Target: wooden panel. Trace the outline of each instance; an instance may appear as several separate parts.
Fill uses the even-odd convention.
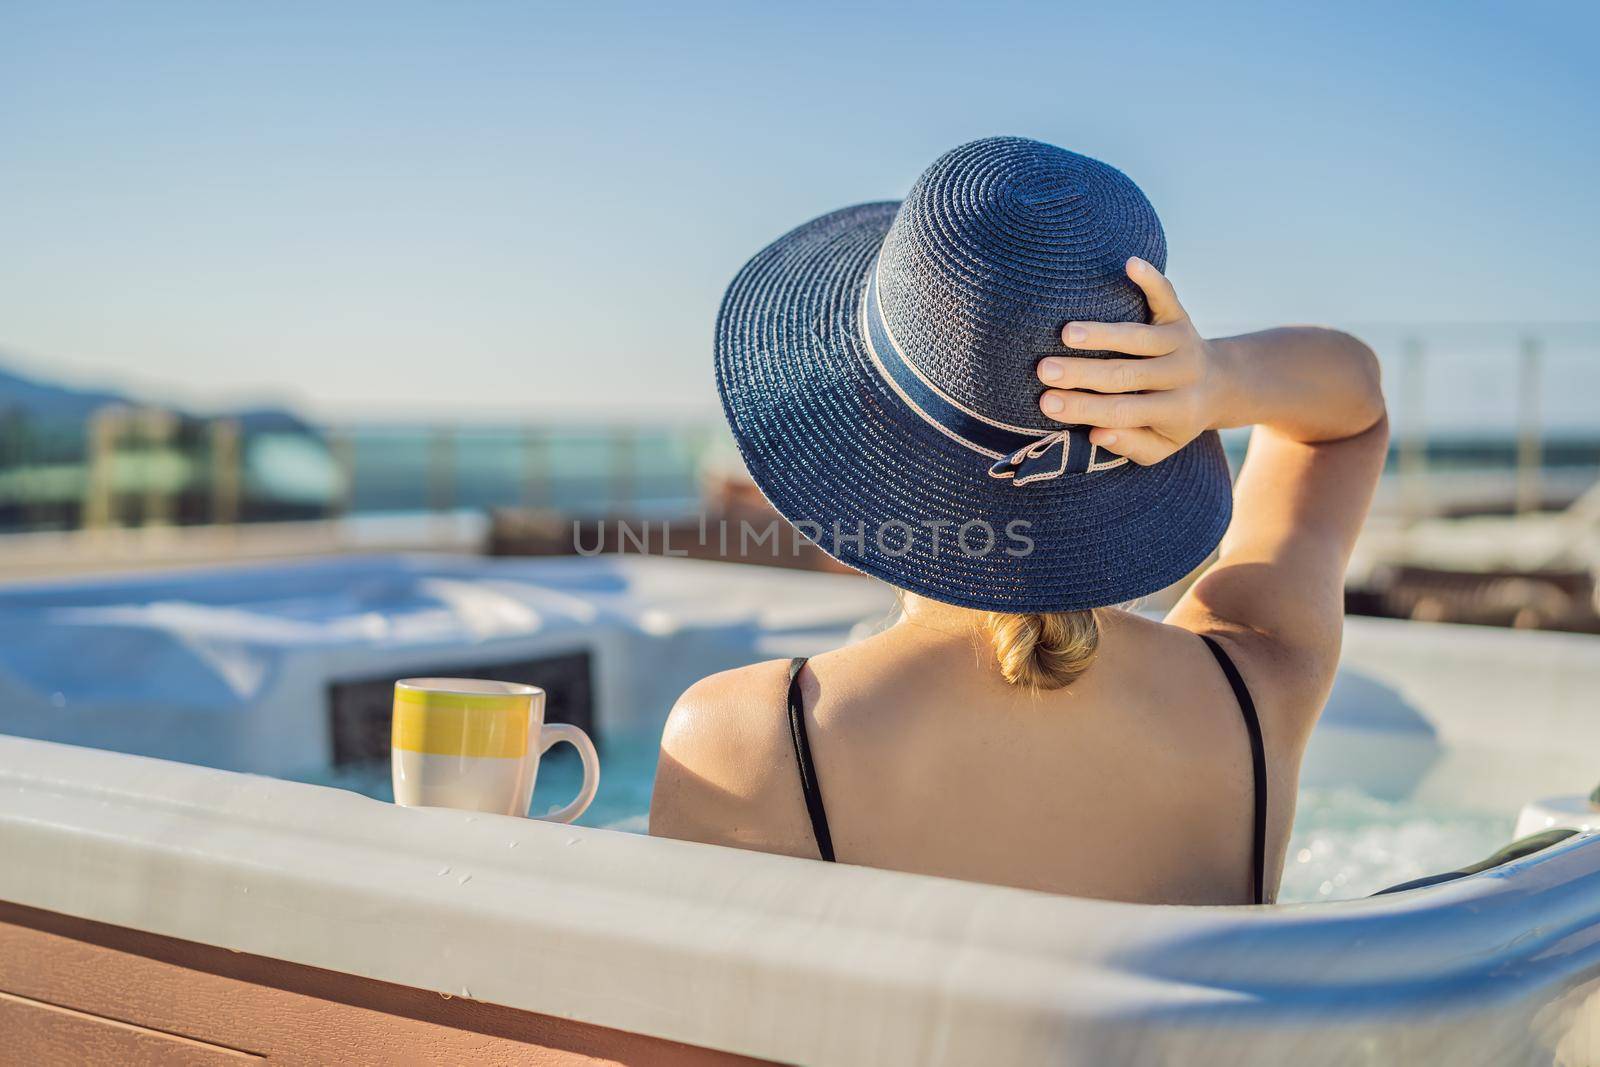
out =
[[[9,994],[0,1008],[0,1064],[238,1062],[240,1051],[287,1063],[391,1064],[461,1062],[504,1064],[749,1065],[762,1061],[567,1020],[131,930],[0,902],[0,995]]]
[[[116,1064],[131,1067],[152,1064],[209,1067],[259,1061],[261,1057],[0,992],[0,1061],[42,1067],[74,1067],[85,1064]]]

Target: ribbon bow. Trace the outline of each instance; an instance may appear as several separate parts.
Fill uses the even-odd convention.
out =
[[[1048,433],[1025,446],[1010,453],[994,463],[988,470],[990,477],[1011,480],[1018,486],[1058,477],[1067,472],[1073,451],[1071,430],[1065,429]],[[1086,470],[1089,466],[1086,455],[1076,472]]]

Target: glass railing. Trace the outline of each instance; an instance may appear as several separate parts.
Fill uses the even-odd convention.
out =
[[[442,422],[434,425],[364,422],[315,426],[286,417],[191,418],[153,409],[114,407],[80,423],[45,422],[24,409],[0,410],[0,532],[229,524],[352,516],[474,512],[506,507],[548,510],[571,516],[672,517],[698,508],[707,464],[736,472],[738,461],[725,427],[714,417],[674,424],[615,421],[603,424]],[[1370,326],[1358,331],[1376,346],[1383,360],[1395,442],[1379,509],[1425,514],[1563,507],[1600,477],[1600,324],[1571,323],[1536,326]],[[1230,455],[1242,456],[1243,436],[1226,435]]]

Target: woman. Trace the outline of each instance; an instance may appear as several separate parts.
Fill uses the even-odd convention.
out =
[[[904,202],[846,209],[803,226],[760,253],[733,281],[719,319],[716,362],[726,413],[753,477],[775,507],[833,556],[902,590],[900,621],[870,639],[806,660],[765,662],[704,679],[681,697],[665,729],[651,817],[653,834],[1122,901],[1200,904],[1263,903],[1274,897],[1292,824],[1299,763],[1339,661],[1343,574],[1386,454],[1387,428],[1375,357],[1360,341],[1331,329],[1292,327],[1218,340],[1201,338],[1164,274],[1166,244],[1154,211],[1133,182],[1106,164],[1034,141],[998,137],[954,149],[925,172]],[[1161,623],[1119,607],[1183,579],[1217,554]],[[1255,426],[1235,487],[1214,431]]]

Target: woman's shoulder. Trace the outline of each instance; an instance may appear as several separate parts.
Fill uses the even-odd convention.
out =
[[[798,855],[814,855],[789,729],[786,700],[789,660],[772,660],[714,674],[695,683],[680,696],[669,714],[662,738],[650,816],[651,834]]]
[[[1291,642],[1271,632],[1246,626],[1204,610],[1204,606],[1186,602],[1160,625],[1191,640],[1196,636],[1215,644],[1238,672],[1252,700],[1268,738],[1268,747],[1297,754],[1302,752],[1330,690],[1337,669],[1340,647],[1340,628],[1329,627],[1316,642]],[[1202,655],[1206,671],[1221,674],[1221,666],[1208,651]]]

